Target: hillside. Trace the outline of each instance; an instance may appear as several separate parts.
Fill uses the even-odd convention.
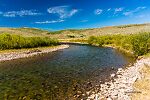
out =
[[[82,29],[77,29],[79,30],[72,29],[56,31],[51,31],[43,30],[35,28],[29,28],[25,27],[21,28],[0,28],[0,33],[4,33],[17,34],[25,36],[48,36],[52,38],[62,39],[66,39],[81,38],[81,39],[84,38],[88,38],[90,36],[94,36],[92,35],[96,36],[108,34],[132,34],[142,32],[150,32],[150,24],[134,24],[130,25],[114,26],[100,28]]]
[[[48,34],[48,31],[35,28],[30,28],[25,27],[21,28],[0,28],[0,33],[7,33],[21,35],[26,36],[30,36],[28,37],[33,36],[45,36],[46,34],[47,32]]]

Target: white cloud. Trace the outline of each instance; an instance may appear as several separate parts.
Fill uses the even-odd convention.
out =
[[[147,7],[137,7],[136,9],[128,11],[123,13],[123,15],[128,16],[130,16],[137,12],[139,12],[141,10],[145,9]]]
[[[66,20],[58,19],[60,20],[54,20],[48,21],[38,22],[34,22],[37,24],[48,24],[57,23],[64,22]]]
[[[0,15],[4,13],[0,11]]]
[[[147,8],[145,6],[143,7],[138,7],[135,9],[139,10]]]
[[[53,14],[57,14],[61,19],[68,18],[74,15],[78,12],[78,9],[71,9],[70,6],[55,6],[57,7],[52,7],[47,9],[48,13]]]
[[[122,7],[120,8],[115,8],[115,13],[117,13],[123,11],[125,9]]]
[[[79,22],[84,22],[82,23],[87,22],[88,22],[88,20],[82,20]]]
[[[97,9],[93,12],[97,15],[98,15],[102,14],[103,10],[101,9]]]
[[[109,11],[112,9],[110,8],[108,9],[106,10]]]
[[[18,11],[14,11],[4,12],[2,13],[4,17],[13,17],[20,16],[21,17],[26,16],[30,16],[41,15],[41,13],[39,13],[35,10],[22,10]]]
[[[73,16],[74,14],[78,12],[78,10],[77,9],[73,9],[70,13],[69,16]]]

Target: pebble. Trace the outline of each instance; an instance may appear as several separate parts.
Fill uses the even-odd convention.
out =
[[[11,60],[16,59],[22,58],[29,57],[40,54],[52,52],[57,50],[64,49],[69,47],[69,45],[61,45],[59,46],[58,46],[54,48],[46,48],[42,50],[42,51],[37,49],[33,50],[19,51],[7,53],[0,53],[0,62],[3,61]]]
[[[115,74],[111,74],[111,77],[115,77]]]
[[[129,92],[134,91],[133,86],[133,85],[136,80],[141,78],[142,76],[139,71],[140,71],[140,70],[145,64],[150,66],[150,58],[144,59],[145,58],[138,60],[134,65],[126,69],[119,68],[117,74],[116,72],[116,76],[115,74],[111,74],[111,77],[117,76],[118,77],[114,79],[114,82],[104,82],[106,83],[99,85],[101,86],[100,90],[102,90],[98,93],[92,93],[91,96],[87,97],[93,100],[95,100],[95,97],[109,97],[105,100],[131,100],[130,95],[132,94]],[[109,83],[109,87],[108,85]],[[99,100],[101,100],[100,98]]]

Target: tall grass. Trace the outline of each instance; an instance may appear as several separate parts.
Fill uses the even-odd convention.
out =
[[[105,45],[112,45],[119,46],[124,49],[126,50],[130,50],[131,51],[135,53],[133,54],[140,56],[146,54],[150,52],[150,33],[143,32],[143,33],[134,34],[126,35],[121,34],[115,35],[109,35],[97,36],[99,37],[92,36],[88,39],[88,43],[92,45],[104,46]]]
[[[0,34],[0,49],[4,50],[5,49],[16,49],[27,48],[40,47],[45,46],[49,46],[58,45],[58,41],[54,39],[51,39],[47,37],[23,37],[18,35],[14,35],[3,33],[5,34]]]

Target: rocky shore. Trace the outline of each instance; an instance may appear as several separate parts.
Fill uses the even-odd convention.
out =
[[[130,96],[134,93],[141,93],[141,91],[138,91],[134,90],[133,85],[137,80],[142,78],[142,73],[141,75],[140,71],[144,66],[145,65],[150,65],[150,58],[143,58],[139,60],[134,64],[134,65],[125,69],[119,68],[117,73],[115,74],[113,74],[110,76],[115,78],[109,82],[105,82],[104,84],[101,84],[100,88],[100,92],[96,93],[95,93],[92,91],[87,92],[93,93],[88,97],[88,100],[131,100],[131,97]]]
[[[21,58],[29,57],[40,54],[47,53],[55,51],[62,49],[68,48],[70,46],[68,45],[62,45],[58,46],[52,47],[47,47],[41,48],[43,47],[39,48],[30,49],[22,50],[18,50],[11,52],[4,52],[0,53],[0,62],[3,61],[11,60]]]

